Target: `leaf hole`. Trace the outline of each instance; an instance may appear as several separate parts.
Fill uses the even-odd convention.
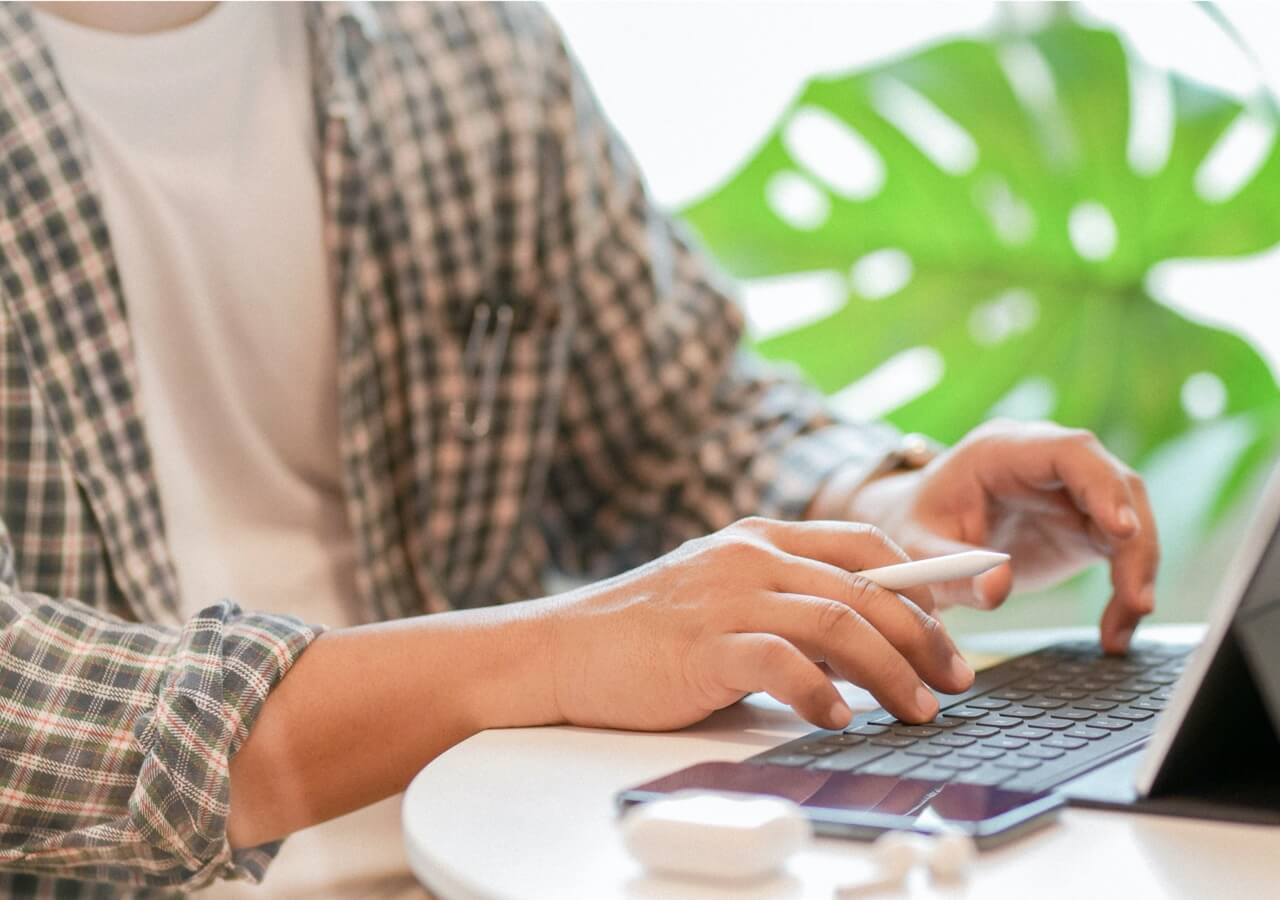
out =
[[[823,270],[744,280],[741,284],[740,303],[747,319],[748,327],[753,340],[762,341],[824,319],[839,310],[847,300],[847,287],[845,281],[838,272]]]
[[[892,124],[915,146],[941,170],[955,176],[965,175],[972,171],[978,159],[978,148],[971,134],[945,113],[929,98],[900,80],[883,76],[876,79],[871,88],[872,105],[880,115]]]
[[[1227,403],[1227,389],[1221,378],[1211,372],[1204,371],[1191,374],[1182,385],[1180,400],[1184,410],[1191,419],[1199,421],[1206,421],[1218,418],[1225,411]]]
[[[885,165],[880,155],[866,139],[845,122],[829,112],[814,106],[803,106],[794,112],[783,130],[782,137],[785,148],[797,163],[841,196],[856,201],[866,200],[879,192],[885,182]]]
[[[825,223],[830,213],[830,199],[810,181],[799,173],[784,171],[776,174],[770,178],[765,187],[766,201],[771,209],[786,223],[799,230],[811,231]]]
[[[977,343],[990,346],[1031,330],[1039,319],[1039,305],[1034,295],[1024,289],[1016,288],[1004,292],[993,299],[974,308],[969,317],[970,334]]]
[[[880,300],[895,294],[907,285],[913,276],[913,261],[902,249],[886,248],[866,254],[851,267],[850,280],[854,291],[867,300]]]
[[[1194,181],[1195,192],[1205,201],[1211,203],[1224,203],[1239,193],[1254,176],[1265,161],[1275,141],[1276,130],[1274,124],[1249,111],[1243,111],[1231,124],[1211,149],[1195,172]]]
[[[988,176],[975,187],[975,197],[980,208],[985,211],[999,239],[1010,245],[1024,245],[1032,236],[1036,223],[1035,216],[1030,206],[1013,192],[1006,181],[998,176]]]
[[[1110,256],[1114,251],[1118,237],[1116,224],[1108,209],[1101,204],[1093,201],[1088,201],[1076,205],[1070,212],[1068,222],[1068,231],[1071,242],[1078,255],[1086,260],[1095,262],[1103,260]]]
[[[941,382],[945,369],[945,363],[940,353],[932,347],[919,346],[901,352],[893,356],[859,380],[835,393],[829,399],[832,406],[837,412],[856,421],[877,419],[937,386]]]

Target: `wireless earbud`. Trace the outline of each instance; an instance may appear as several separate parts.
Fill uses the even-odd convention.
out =
[[[957,880],[965,875],[976,854],[976,848],[971,838],[964,834],[948,832],[937,835],[925,835],[891,830],[880,836],[872,845],[877,871],[875,875],[864,880],[845,883],[836,887],[836,896],[842,900],[847,900],[901,887],[913,868],[922,864],[927,866],[933,878],[942,881]]]

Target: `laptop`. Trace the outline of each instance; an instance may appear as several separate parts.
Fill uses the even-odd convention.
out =
[[[1061,794],[1072,805],[1280,825],[1280,467],[1272,475],[1212,609],[1206,635],[1198,647],[1136,640],[1126,656],[1106,656],[1094,642],[1058,643],[978,672],[973,688],[959,695],[939,695],[940,711],[933,723],[904,724],[882,709],[860,714],[844,732],[817,731],[753,757],[749,762],[833,772],[843,772]]]

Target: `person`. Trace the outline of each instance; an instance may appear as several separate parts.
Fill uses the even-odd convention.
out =
[[[828,672],[849,678],[906,721],[929,720],[938,704],[928,689],[962,691],[974,677],[935,614],[949,604],[997,607],[1015,586],[1057,579],[1105,557],[1115,589],[1100,623],[1104,647],[1120,652],[1152,604],[1158,540],[1142,481],[1087,433],[1047,424],[989,423],[929,460],[884,426],[837,421],[811,389],[752,363],[739,349],[741,317],[706,261],[646,196],[642,180],[544,11],[527,4],[221,4],[7,4],[0,8],[0,414],[0,835],[0,893],[14,897],[140,896],[258,882],[288,834],[306,853],[247,895],[382,896],[402,879],[356,880],[364,858],[396,846],[393,797],[430,760],[481,729],[559,723],[636,730],[677,729],[762,690],[819,727],[843,728],[851,716]],[[892,594],[858,577],[857,570],[976,545],[1010,551],[1013,562],[972,581]],[[585,585],[543,597],[548,570],[587,577]],[[346,813],[381,808],[386,831]]]

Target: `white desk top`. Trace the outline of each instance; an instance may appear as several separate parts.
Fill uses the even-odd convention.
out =
[[[405,795],[403,818],[407,852],[416,876],[441,897],[562,898],[747,898],[761,900],[832,897],[833,886],[870,865],[866,843],[822,838],[792,861],[786,875],[748,886],[701,885],[646,875],[625,853],[615,822],[614,794],[619,790],[701,761],[743,759],[813,729],[767,697],[753,696],[688,730],[663,735],[558,727],[484,732],[451,749],[420,772]],[[1054,897],[1199,898],[1275,896],[1280,877],[1280,829],[1070,809],[1057,824],[1007,846],[983,853],[967,883],[938,890],[923,876],[913,876],[903,897],[998,898]],[[990,655],[1023,652],[1050,641],[1093,635],[1092,629],[1015,632],[971,638],[961,644],[978,666],[990,664]],[[1199,626],[1166,626],[1143,630],[1143,638],[1197,639]],[[862,691],[844,686],[855,710],[873,705]]]

